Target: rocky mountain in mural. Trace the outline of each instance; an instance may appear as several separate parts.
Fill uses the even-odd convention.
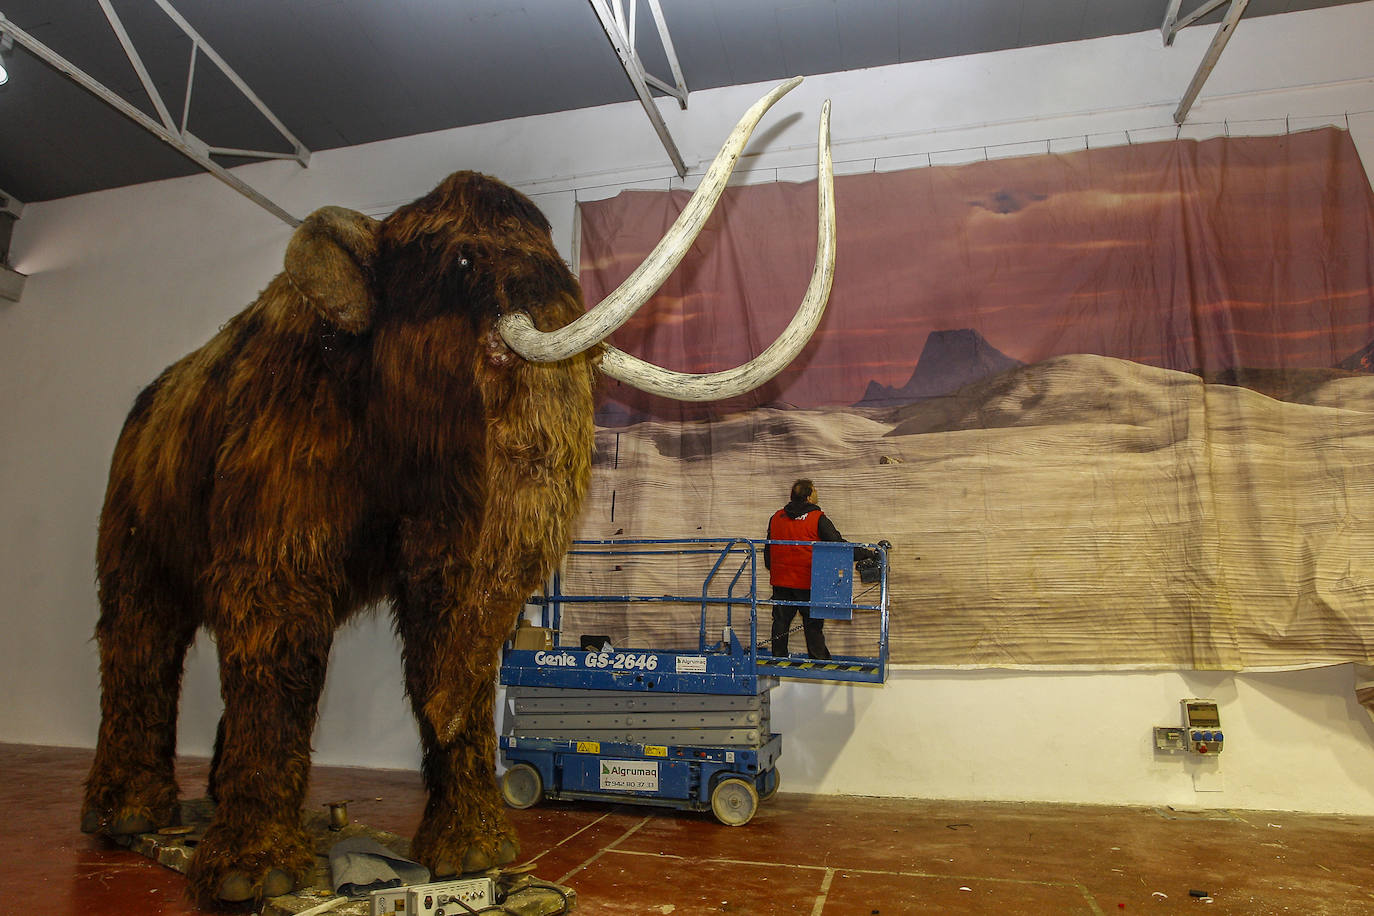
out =
[[[1374,373],[1374,341],[1368,345],[1337,364],[1336,368],[1351,371],[1369,373]]]
[[[1007,356],[988,343],[976,330],[966,328],[930,332],[910,379],[899,388],[870,381],[863,397],[855,406],[868,407],[893,406],[947,394],[972,383],[1022,365],[1020,361]]]
[[[649,419],[649,414],[642,410],[631,407],[614,398],[604,396],[599,398],[594,416],[595,425],[600,428],[620,428],[629,426]]]

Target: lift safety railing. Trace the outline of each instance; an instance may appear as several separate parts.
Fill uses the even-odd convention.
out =
[[[734,538],[693,538],[685,539],[621,539],[576,541],[568,553],[565,568],[584,558],[656,561],[700,557],[707,566],[699,589],[658,594],[624,593],[576,594],[565,590],[569,578],[563,570],[555,574],[545,594],[531,598],[530,604],[541,609],[541,625],[562,636],[565,612],[576,606],[624,606],[631,634],[638,606],[661,604],[696,605],[699,609],[695,654],[725,655],[755,675],[881,683],[885,680],[888,649],[888,557],[885,545],[844,542],[812,542]],[[831,621],[852,621],[856,613],[877,614],[877,634],[871,654],[836,655],[829,659],[811,659],[801,655],[772,656],[770,629],[759,631],[759,606],[769,610],[773,605],[809,608],[811,615]],[[813,548],[813,585],[811,602],[775,600],[760,596],[760,554],[766,545],[803,545]],[[855,549],[874,558],[858,582],[853,574]],[[707,617],[714,610],[725,615],[720,641],[713,641]],[[741,642],[735,622],[737,612],[748,612],[748,641]],[[665,652],[664,648],[652,646],[613,646],[615,651]],[[560,638],[558,648],[570,651],[588,651],[579,640],[564,645]],[[845,643],[844,634],[833,627],[827,634]],[[800,626],[800,614],[793,623]]]

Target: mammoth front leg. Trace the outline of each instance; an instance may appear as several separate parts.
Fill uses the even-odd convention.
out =
[[[495,680],[489,678],[475,689],[462,731],[447,744],[437,741],[431,728],[421,725],[424,753],[423,772],[428,795],[424,816],[413,840],[412,851],[420,861],[427,863],[437,878],[470,873],[513,862],[519,854],[519,841],[507,819],[495,777],[496,738],[493,723]]]
[[[427,562],[411,556],[412,567],[396,600],[397,628],[403,640],[407,690],[419,724],[423,747],[423,774],[428,794],[426,812],[412,844],[412,853],[439,877],[476,871],[514,861],[520,848],[506,817],[495,777],[496,743],[493,708],[500,647],[511,631],[525,598],[504,594],[499,581],[490,571],[481,585],[477,569],[460,559],[460,552],[436,546]]]
[[[495,778],[496,739],[492,711],[501,645],[511,634],[526,599],[543,581],[569,546],[572,525],[588,483],[592,437],[590,393],[591,371],[583,375],[532,370],[524,380],[554,386],[536,399],[544,411],[522,412],[519,404],[487,421],[486,478],[462,495],[476,504],[439,510],[427,519],[410,518],[401,524],[397,539],[401,561],[395,601],[398,629],[404,643],[407,689],[420,724],[429,801],[411,851],[440,876],[514,862],[519,850]],[[502,402],[500,391],[489,391],[487,403]]]
[[[188,873],[194,897],[203,904],[257,900],[286,893],[301,882],[315,862],[313,848],[301,824],[301,810],[310,771],[310,745],[332,641],[334,609],[326,589],[305,581],[251,581],[261,573],[240,568],[234,578],[236,587],[221,589],[214,622],[224,704],[212,782],[216,806],[214,819],[198,847]]]

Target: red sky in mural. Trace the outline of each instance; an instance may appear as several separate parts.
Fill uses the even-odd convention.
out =
[[[857,402],[869,380],[898,387],[908,380],[929,332],[971,327],[1006,355],[1030,363],[1063,354],[1092,353],[1175,369],[1331,367],[1374,341],[1374,196],[1349,135],[1330,129],[1287,136],[1152,144],[836,179],[839,246],[835,287],[818,337],[770,394],[801,406]],[[612,338],[619,347],[674,369],[707,372],[741,362],[760,352],[788,322],[809,278],[815,243],[815,184],[732,188],[683,264],[655,299]],[[583,204],[582,280],[590,304],[627,276],[682,208],[686,193],[629,192],[611,200]]]

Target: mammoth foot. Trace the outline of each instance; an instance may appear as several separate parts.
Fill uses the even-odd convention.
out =
[[[418,830],[411,847],[412,856],[429,868],[435,878],[442,879],[482,871],[514,862],[519,854],[518,840],[503,815],[479,817],[473,825],[459,821],[459,812],[451,812],[451,817],[442,820],[426,818]]]
[[[93,810],[89,810],[83,813],[81,823],[81,832],[88,834],[101,834],[113,837],[135,835],[152,832],[166,826],[173,826],[172,821],[160,824],[146,813],[135,811],[127,811],[117,814]]]
[[[116,789],[89,788],[83,806],[80,826],[83,833],[104,835],[113,838],[127,837],[179,824],[180,811],[176,796],[176,790],[174,786],[161,786],[142,792],[122,792]]]
[[[197,848],[187,873],[192,896],[202,906],[261,902],[264,898],[280,896],[294,890],[314,866],[314,852],[300,825],[262,824],[234,824],[216,821],[207,831]]]
[[[229,873],[221,881],[217,890],[217,899],[226,902],[235,903],[284,895],[295,889],[296,881],[280,869],[272,868],[265,874],[260,889],[246,873],[234,871]]]

